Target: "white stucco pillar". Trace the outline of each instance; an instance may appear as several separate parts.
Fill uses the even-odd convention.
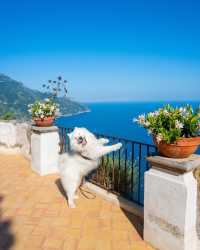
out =
[[[59,138],[58,129],[56,126],[46,127],[40,127],[32,126],[31,145],[31,161],[32,169],[40,175],[45,175],[54,173],[58,172],[58,167],[59,145]]]
[[[174,159],[157,156],[153,156],[148,158],[152,168],[145,173],[145,183],[144,206],[144,240],[157,249],[162,250],[200,250],[198,236],[198,225],[197,211],[198,213],[197,182],[193,174],[194,169],[200,166],[200,155],[193,155],[186,159]]]

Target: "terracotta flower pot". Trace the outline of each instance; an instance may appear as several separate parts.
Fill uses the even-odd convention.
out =
[[[162,140],[159,144],[157,141],[155,136],[154,135],[153,140],[154,142],[157,147],[160,154],[167,157],[172,158],[186,158],[188,157],[195,152],[200,144],[200,136],[188,138],[182,138],[178,139],[175,143],[171,144],[168,144],[163,141]]]
[[[36,126],[41,127],[47,127],[52,126],[54,121],[54,117],[52,116],[48,116],[50,117],[38,118],[33,118],[34,122],[35,122]]]

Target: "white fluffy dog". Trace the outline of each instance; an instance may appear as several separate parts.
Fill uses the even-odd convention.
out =
[[[102,138],[98,139],[91,133],[85,128],[75,128],[72,132],[68,134],[70,142],[70,146],[71,150],[69,153],[65,153],[60,156],[59,163],[59,170],[61,178],[62,185],[67,195],[68,199],[68,203],[69,207],[74,208],[75,206],[74,199],[78,198],[76,192],[81,183],[82,179],[90,172],[98,167],[100,157],[113,151],[119,150],[123,144],[119,143],[109,146],[103,146],[109,142],[109,140]]]

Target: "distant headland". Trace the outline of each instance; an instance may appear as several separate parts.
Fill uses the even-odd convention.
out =
[[[27,105],[34,102],[36,100],[40,100],[45,98],[49,95],[40,91],[31,89],[27,87],[22,83],[15,80],[5,75],[0,73],[0,119],[7,119],[9,116],[11,119],[24,120],[29,120],[30,116],[27,110]],[[61,115],[66,116],[87,112],[89,112],[88,107],[83,104],[73,101],[65,97],[63,97],[56,100],[60,106]]]

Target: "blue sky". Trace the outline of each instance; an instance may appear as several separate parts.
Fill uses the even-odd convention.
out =
[[[14,78],[23,82],[29,87],[38,88],[48,79],[52,79],[59,75],[63,75],[69,82],[69,96],[74,99],[85,102],[90,101],[125,101],[174,100],[199,100],[200,64],[200,2],[196,1],[175,0],[163,1],[135,1],[131,0],[115,1],[111,0],[91,1],[43,1],[34,0],[24,1],[1,1],[0,29],[0,71]]]

